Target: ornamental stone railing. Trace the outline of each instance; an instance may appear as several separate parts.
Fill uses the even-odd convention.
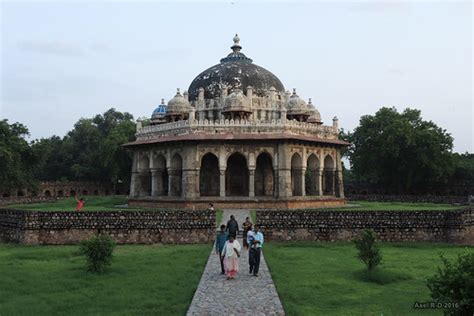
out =
[[[166,136],[173,136],[186,135],[198,133],[206,133],[213,134],[226,132],[241,133],[281,133],[299,135],[312,136],[323,139],[338,139],[338,126],[325,126],[291,120],[287,120],[283,121],[279,119],[269,121],[251,120],[225,120],[223,119],[211,121],[207,120],[185,120],[157,125],[149,126],[144,127],[138,130],[136,134],[137,140],[143,140],[156,138]]]

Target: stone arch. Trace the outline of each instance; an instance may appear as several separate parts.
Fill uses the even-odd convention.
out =
[[[76,195],[76,191],[74,190],[70,190],[69,195],[71,196],[75,196]]]
[[[247,164],[247,160],[244,155],[238,152],[236,152],[228,157],[227,162],[226,175],[225,173],[226,183],[226,196],[249,196],[249,172]]]
[[[274,193],[274,172],[273,168],[272,159],[270,155],[266,152],[262,152],[262,153],[258,155],[256,162],[255,179],[255,196],[272,196]]]
[[[320,173],[320,165],[318,157],[313,153],[308,157],[307,162],[307,170],[305,176],[305,183],[306,195],[319,195],[320,185],[319,181]]]
[[[170,164],[171,170],[170,168],[169,179],[169,195],[172,196],[181,196],[182,194],[182,156],[177,153],[175,153],[171,159]]]
[[[335,193],[335,174],[334,161],[330,154],[325,156],[324,161],[323,182],[323,194],[326,195],[334,195]]]
[[[299,153],[294,153],[291,159],[291,183],[292,195],[295,196],[302,196],[302,176],[301,172],[302,168],[302,159]]]
[[[51,197],[51,191],[49,190],[45,190],[44,192],[44,196],[49,197]]]
[[[219,196],[220,186],[220,182],[219,161],[216,155],[209,152],[202,157],[201,162],[199,177],[199,190],[201,196]]]
[[[159,196],[167,196],[168,194],[169,181],[169,177],[166,165],[166,158],[163,154],[159,154],[154,156],[151,164],[152,166],[152,172],[156,172],[156,176],[152,177],[152,181],[155,181],[156,192],[155,194]]]
[[[58,190],[57,195],[59,197],[63,197],[64,195],[64,194],[63,190]]]

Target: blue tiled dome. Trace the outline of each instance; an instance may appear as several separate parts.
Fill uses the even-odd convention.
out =
[[[164,102],[164,98],[163,100],[162,98],[161,103],[153,112],[151,117],[152,119],[156,118],[160,118],[165,116],[167,109],[167,107],[165,103]]]

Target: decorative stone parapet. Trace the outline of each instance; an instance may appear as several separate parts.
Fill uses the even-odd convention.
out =
[[[109,234],[119,244],[151,244],[155,243],[174,244],[192,244],[213,242],[215,235],[215,211],[152,210],[148,211],[90,211],[84,212],[56,211],[52,212],[44,211],[29,211],[10,209],[0,209],[0,241],[28,244],[72,244],[77,243],[97,233]]]
[[[138,141],[166,136],[173,136],[203,133],[215,134],[216,133],[245,133],[249,134],[270,133],[283,133],[297,135],[313,136],[323,139],[338,139],[338,128],[333,126],[326,126],[292,120],[283,121],[279,119],[270,121],[250,120],[221,120],[212,121],[204,120],[184,120],[157,125],[147,126],[142,128],[137,131],[136,136]]]
[[[445,242],[470,245],[474,245],[474,209],[464,210],[428,211],[344,211],[322,210],[282,210],[278,211],[260,210],[256,211],[257,222],[260,226],[267,239],[284,241],[293,240],[312,240],[323,241],[352,240],[360,235],[361,231],[365,229],[373,229],[379,240],[389,242],[412,241]]]

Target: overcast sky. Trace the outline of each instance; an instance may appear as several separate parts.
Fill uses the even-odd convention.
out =
[[[102,113],[111,107],[132,113],[136,117],[150,116],[162,97],[168,100],[173,97],[177,87],[186,90],[194,77],[229,53],[234,34],[239,33],[244,53],[257,64],[273,72],[283,83],[286,89],[296,88],[299,95],[305,99],[311,97],[326,124],[330,124],[333,116],[339,116],[341,128],[351,130],[358,125],[360,116],[374,113],[382,106],[393,106],[400,110],[409,107],[420,109],[424,119],[431,120],[451,133],[454,138],[454,151],[473,152],[472,35],[472,6],[471,2],[348,2],[245,2],[235,1],[162,3],[142,2],[23,2],[1,2],[1,75],[0,118],[23,123],[30,129],[31,139],[66,134],[78,119]]]

